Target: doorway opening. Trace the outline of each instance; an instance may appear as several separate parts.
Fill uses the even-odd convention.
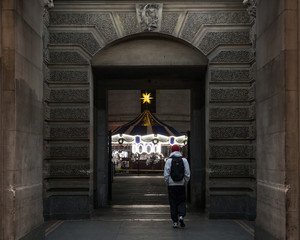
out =
[[[190,154],[189,158],[191,167],[191,193],[190,198],[192,205],[196,207],[205,208],[205,86],[205,80],[207,60],[203,55],[185,44],[179,43],[173,40],[162,39],[155,36],[141,36],[141,38],[129,40],[107,49],[94,60],[93,65],[94,91],[94,121],[95,131],[94,138],[95,142],[94,183],[94,204],[95,208],[104,206],[114,199],[112,184],[114,172],[112,172],[109,149],[109,131],[119,124],[132,120],[141,108],[136,106],[141,101],[129,104],[131,98],[142,90],[156,91],[156,102],[159,96],[165,98],[155,110],[161,111],[161,117],[176,128],[178,123],[173,119],[184,118],[183,114],[176,114],[176,102],[169,98],[180,98],[180,94],[189,100],[184,105],[189,110],[188,125],[185,129],[190,129]],[[159,191],[143,193],[143,196],[158,200],[167,194]],[[150,183],[149,179],[158,179],[163,185],[162,173],[157,176],[151,175],[144,176],[145,182]],[[113,106],[123,107],[124,114],[115,114],[118,108]],[[129,189],[122,188],[124,195],[130,196]],[[136,198],[132,201],[139,202]],[[131,176],[134,180],[137,176]],[[135,184],[129,183],[132,187]],[[156,54],[152,54],[155,49]],[[143,58],[139,58],[141,53]],[[113,114],[117,119],[113,119]]]
[[[144,90],[108,90],[107,94],[108,100],[108,131],[113,132],[111,149],[112,187],[111,204],[167,204],[167,199],[166,186],[163,179],[164,165],[170,154],[171,145],[175,143],[180,145],[183,156],[188,159],[188,146],[187,135],[190,130],[190,90],[174,89],[170,90],[164,89]],[[146,91],[150,98],[147,103],[142,96],[145,96]]]

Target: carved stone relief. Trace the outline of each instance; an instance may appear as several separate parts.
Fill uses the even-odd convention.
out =
[[[145,4],[136,4],[136,9],[138,22],[139,22],[142,31],[158,31],[160,30],[162,14],[162,10],[163,4],[152,3],[149,3]]]
[[[247,7],[247,11],[250,16],[255,17],[256,17],[256,10],[257,0],[243,0],[243,4]]]
[[[44,7],[51,8],[55,7],[54,6],[54,4],[53,0],[42,0],[43,2]]]

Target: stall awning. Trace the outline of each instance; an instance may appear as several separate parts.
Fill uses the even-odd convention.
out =
[[[112,132],[112,135],[121,134],[131,135],[133,136],[138,135],[142,136],[152,134],[158,134],[166,136],[176,136],[174,137],[182,136],[182,134],[177,131],[172,127],[166,124],[161,121],[156,117],[148,110],[146,110],[142,113],[136,118],[130,122],[123,125],[119,127]]]

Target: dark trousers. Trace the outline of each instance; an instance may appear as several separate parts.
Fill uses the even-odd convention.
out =
[[[174,223],[178,221],[178,216],[185,216],[186,214],[186,198],[185,187],[184,185],[182,186],[168,186],[168,191],[170,207],[171,217]]]

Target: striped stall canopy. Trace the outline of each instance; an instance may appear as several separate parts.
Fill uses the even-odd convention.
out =
[[[121,134],[125,134],[135,136],[133,135],[138,135],[143,136],[151,134],[158,134],[166,136],[174,136],[176,137],[184,135],[174,129],[173,127],[169,126],[161,121],[156,117],[148,110],[146,110],[142,113],[136,118],[130,122],[123,125],[119,127],[112,132],[112,135]]]

